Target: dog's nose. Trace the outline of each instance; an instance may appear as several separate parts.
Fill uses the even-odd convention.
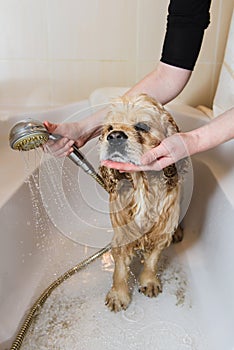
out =
[[[128,139],[128,136],[122,131],[112,131],[107,137],[108,142],[113,145],[120,144],[122,144],[124,142]]]

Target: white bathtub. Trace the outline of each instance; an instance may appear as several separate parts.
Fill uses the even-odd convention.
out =
[[[194,177],[193,196],[187,213],[183,221],[185,236],[183,242],[168,249],[162,257],[161,276],[163,284],[163,293],[154,299],[149,299],[137,293],[137,286],[133,284],[133,300],[127,311],[116,314],[110,313],[104,305],[104,298],[110,287],[113,265],[109,252],[60,286],[49,298],[44,311],[55,321],[46,326],[44,319],[37,327],[37,338],[27,338],[21,349],[117,349],[131,349],[186,350],[190,349],[205,350],[234,350],[233,326],[234,322],[234,281],[233,277],[234,251],[234,142],[232,141],[208,152],[193,157]],[[31,195],[28,184],[24,183],[24,166],[22,158],[18,152],[10,150],[7,137],[10,128],[15,121],[24,118],[24,114],[1,122],[1,158],[0,261],[0,349],[9,349],[11,344],[28,309],[44,289],[63,272],[96,251],[111,239],[111,229],[108,217],[104,212],[107,205],[107,194],[68,160],[63,164],[77,181],[78,207],[86,203],[79,216],[82,221],[73,229],[67,229],[66,236],[60,233],[66,229],[67,218],[60,213],[60,221],[53,220],[57,211],[50,217],[37,196],[37,209],[32,207]],[[186,106],[174,106],[172,112],[182,130],[190,130],[207,122],[206,118],[198,111]],[[61,120],[89,106],[89,100],[55,110],[30,115],[37,119]],[[97,154],[93,151],[95,140],[85,147],[85,152],[92,163],[97,166]],[[57,334],[56,343],[52,346],[53,334]],[[78,113],[83,117],[89,112]],[[38,168],[36,162],[32,167]],[[55,316],[51,316],[54,308]],[[42,332],[42,322],[45,328]]]

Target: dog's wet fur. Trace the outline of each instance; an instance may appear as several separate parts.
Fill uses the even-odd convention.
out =
[[[139,277],[139,291],[149,297],[156,297],[162,290],[161,283],[157,275],[157,265],[161,253],[173,240],[178,241],[182,239],[182,232],[178,226],[180,213],[180,200],[181,184],[178,177],[178,173],[175,163],[161,171],[122,173],[115,169],[111,169],[104,166],[100,167],[100,172],[110,196],[110,215],[114,233],[112,241],[112,253],[115,264],[112,287],[106,297],[106,304],[110,310],[116,312],[127,308],[131,300],[131,296],[128,285],[129,265],[138,251],[142,255],[144,263],[142,271]],[[116,100],[111,106],[106,118],[100,140],[100,159],[139,164],[142,154],[156,146],[165,138],[179,132],[178,127],[170,114],[158,103],[152,98],[144,94],[134,97],[124,97]]]

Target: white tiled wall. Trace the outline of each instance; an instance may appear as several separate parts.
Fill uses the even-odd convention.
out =
[[[131,86],[156,66],[160,57],[161,49],[165,32],[167,9],[169,1],[161,0],[0,0],[0,107],[9,106],[49,106],[65,104],[85,98],[96,88],[106,86]],[[225,47],[226,38],[233,6],[233,0],[213,0],[211,11],[212,23],[206,32],[205,38],[200,56],[193,77],[179,99],[192,105],[203,104],[211,106]]]

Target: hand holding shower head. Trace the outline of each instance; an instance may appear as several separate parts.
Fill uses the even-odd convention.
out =
[[[54,140],[58,140],[62,136],[50,134],[44,125],[40,121],[29,118],[19,122],[14,125],[10,131],[9,138],[10,145],[12,149],[17,150],[24,151],[28,151],[44,145],[49,139]],[[68,156],[74,163],[82,168],[85,172],[94,177],[97,182],[103,187],[104,187],[103,181],[99,175],[96,172],[93,167],[85,158],[76,145],[73,145],[73,152],[68,155]]]

